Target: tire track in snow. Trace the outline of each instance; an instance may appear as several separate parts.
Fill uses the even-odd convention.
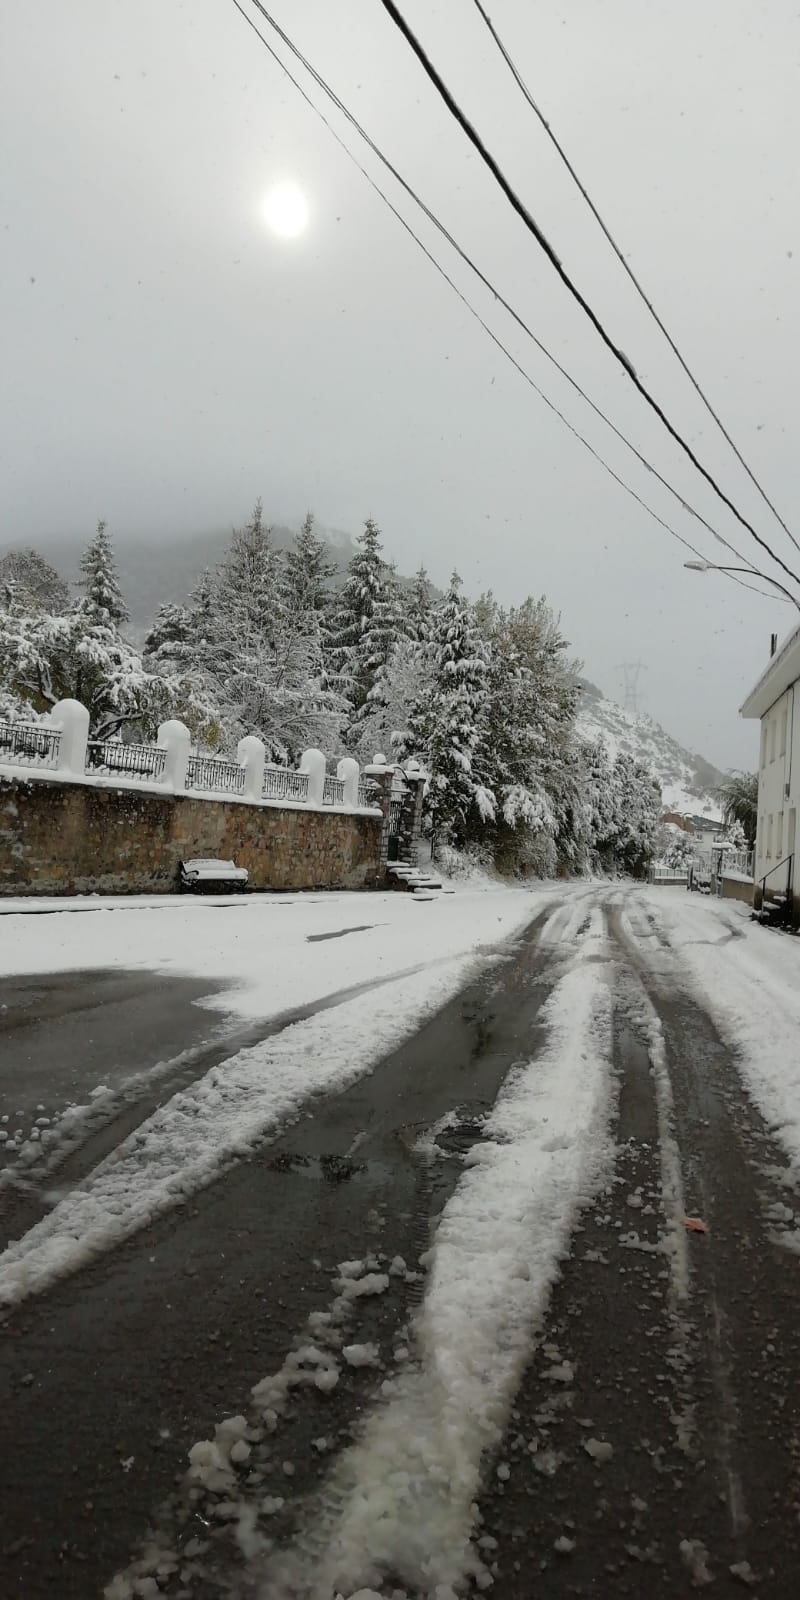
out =
[[[391,984],[443,966],[457,958],[444,957],[336,990],[316,1001],[246,1027],[215,1027],[211,1038],[147,1070],[134,1073],[87,1105],[77,1106],[62,1115],[52,1127],[46,1148],[33,1143],[23,1146],[14,1165],[0,1171],[0,1249],[30,1230],[173,1097],[242,1051],[261,1045],[292,1027]]]
[[[610,996],[601,962],[606,949],[602,916],[595,907],[566,974],[559,977],[542,1014],[549,1031],[543,1050],[514,1067],[484,1128],[484,1139],[441,1217],[431,1254],[429,1282],[414,1328],[415,1364],[384,1387],[383,1402],[367,1420],[359,1441],[341,1457],[321,1497],[308,1508],[295,1546],[268,1563],[256,1583],[259,1595],[322,1600],[381,1583],[445,1600],[470,1572],[479,1583],[486,1566],[474,1542],[474,1504],[485,1459],[499,1443],[518,1377],[579,1205],[587,1199],[607,1158],[605,1131],[609,1109]],[[544,924],[544,944],[573,940],[584,914],[563,919],[557,913]]]

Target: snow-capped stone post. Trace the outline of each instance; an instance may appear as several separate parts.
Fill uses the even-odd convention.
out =
[[[326,760],[324,755],[320,750],[312,748],[304,752],[301,759],[299,771],[308,775],[308,803],[319,807],[323,806],[326,769]]]
[[[413,808],[410,843],[410,851],[411,863],[416,867],[419,863],[419,850],[422,834],[422,813],[427,774],[415,758],[410,758],[405,764],[405,778],[407,786],[411,791]]]
[[[379,871],[376,882],[379,887],[385,882],[389,857],[389,848],[391,817],[391,802],[394,768],[387,763],[385,755],[378,753],[373,757],[373,762],[365,767],[365,775],[372,779],[378,791],[376,801],[382,812],[382,822]]]
[[[68,777],[85,777],[90,717],[88,709],[75,699],[63,699],[54,706],[50,714],[50,720],[53,726],[61,731],[58,764],[58,770]]]
[[[165,762],[161,782],[175,792],[185,791],[188,764],[191,748],[191,734],[185,724],[175,718],[160,724],[157,735],[157,746],[166,750]]]
[[[266,761],[266,750],[263,741],[255,735],[242,737],[237,746],[237,759],[245,769],[244,798],[252,802],[260,802],[262,798],[264,772]]]
[[[339,761],[337,768],[337,779],[344,781],[344,805],[350,807],[358,807],[358,795],[360,771],[358,762],[354,758],[346,757]]]

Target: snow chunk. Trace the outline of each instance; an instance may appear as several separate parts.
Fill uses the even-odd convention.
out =
[[[266,1516],[270,1516],[275,1514],[280,1511],[285,1503],[283,1497],[279,1496],[265,1496],[260,1503],[260,1511]]]
[[[353,1344],[343,1347],[342,1354],[348,1365],[354,1368],[375,1367],[379,1365],[379,1348],[377,1344],[368,1342],[360,1344]]]
[[[592,1437],[583,1442],[583,1448],[588,1455],[599,1464],[606,1464],[613,1457],[613,1446],[609,1443]]]
[[[346,1300],[382,1294],[388,1289],[390,1280],[386,1273],[371,1272],[360,1278],[355,1279],[342,1277],[337,1281],[336,1286]]]
[[[679,1546],[681,1556],[691,1576],[693,1587],[705,1587],[714,1582],[714,1577],[708,1565],[708,1551],[700,1539],[683,1539]]]
[[[572,1365],[569,1361],[565,1360],[560,1363],[551,1367],[545,1371],[544,1375],[549,1381],[566,1385],[572,1384],[574,1380],[574,1369]]]

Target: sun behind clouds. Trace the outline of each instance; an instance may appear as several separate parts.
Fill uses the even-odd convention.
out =
[[[268,191],[263,201],[262,214],[267,225],[272,232],[282,238],[294,238],[300,236],[308,226],[310,213],[307,199],[301,188],[294,181],[286,180],[276,185]]]

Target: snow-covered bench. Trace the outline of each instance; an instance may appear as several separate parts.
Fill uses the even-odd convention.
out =
[[[246,868],[236,866],[232,859],[227,861],[213,858],[192,858],[179,864],[179,891],[184,892],[244,892],[248,882],[248,872]]]

